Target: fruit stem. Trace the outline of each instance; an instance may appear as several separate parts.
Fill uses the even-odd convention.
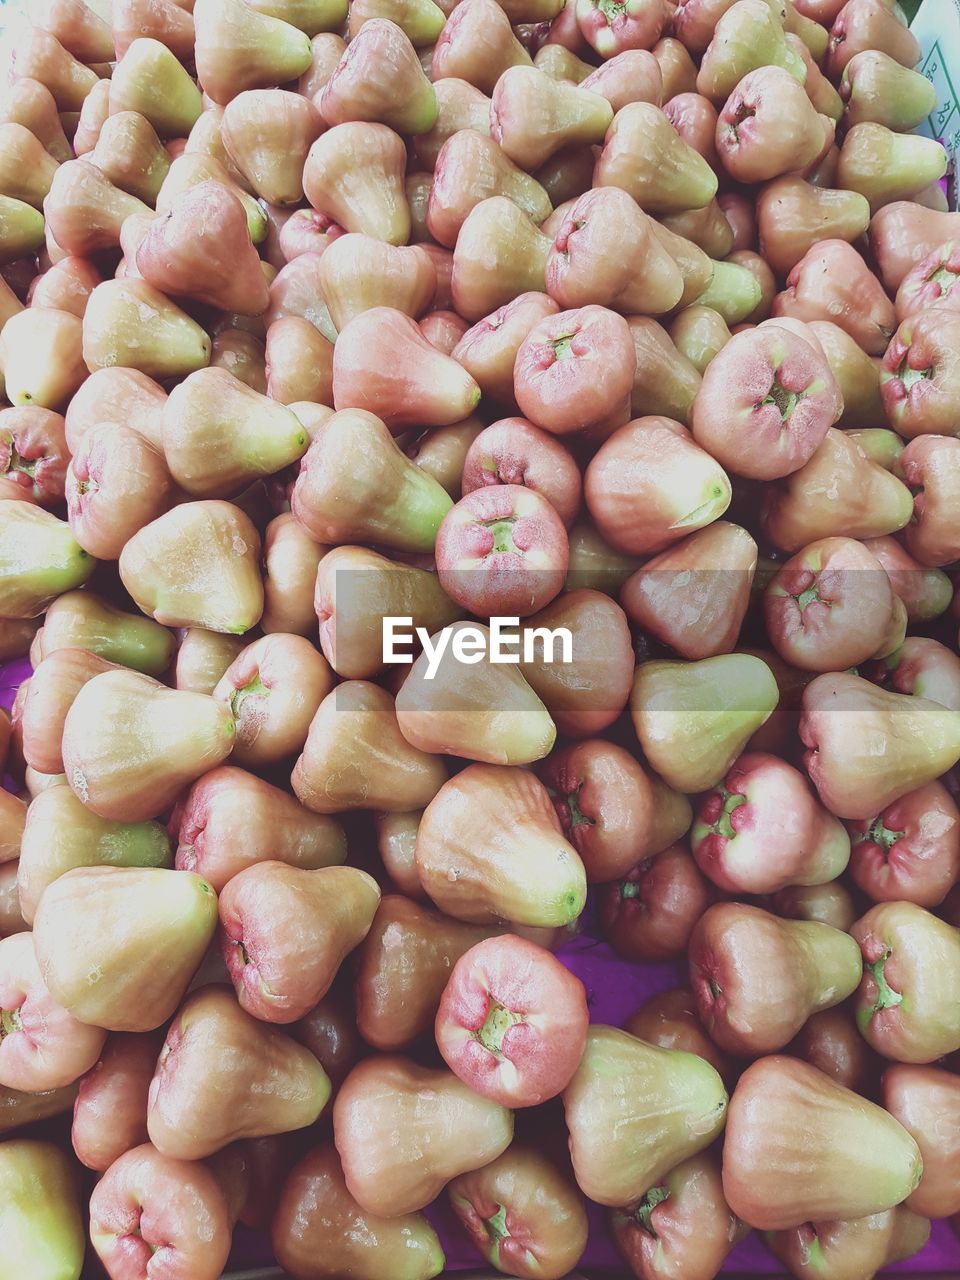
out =
[[[723,806],[721,812],[712,828],[718,834],[727,839],[733,839],[736,834],[729,816],[738,808],[747,802],[747,797],[741,794],[729,792],[721,788],[721,792],[723,799]]]
[[[498,553],[511,553],[517,550],[513,537],[513,526],[516,521],[516,517],[506,517],[484,523],[491,530],[493,537],[493,552]]]
[[[18,1009],[0,1011],[0,1042],[4,1039],[6,1035],[21,1031],[23,1027]]]
[[[657,1186],[650,1189],[639,1203],[634,1211],[633,1216],[638,1225],[648,1234],[655,1237],[657,1234],[652,1225],[652,1212],[658,1205],[669,1199],[670,1193],[666,1186]]]
[[[866,841],[879,845],[885,854],[888,854],[893,845],[904,836],[904,831],[894,831],[885,827],[882,815],[878,815],[870,825],[866,834]]]
[[[570,816],[570,825],[571,829],[584,825],[595,826],[595,821],[584,814],[579,805],[579,798],[582,788],[578,787],[577,789],[566,794],[566,800]]]
[[[761,405],[775,404],[783,420],[787,422],[801,399],[800,395],[788,390],[780,384],[775,378],[768,395],[761,401]]]
[[[231,697],[230,704],[231,710],[235,719],[239,717],[241,707],[248,696],[269,692],[268,687],[262,682],[259,672],[245,685],[237,688]]]
[[[886,980],[884,972],[885,965],[893,952],[888,948],[874,964],[866,966],[867,970],[872,974],[877,986],[877,999],[873,1009],[874,1013],[902,1004],[902,995],[891,988]]]
[[[505,1035],[510,1028],[523,1020],[523,1016],[501,1005],[491,996],[489,1000],[489,1007],[484,1024],[473,1034],[483,1047],[499,1058],[503,1057],[502,1046]]]

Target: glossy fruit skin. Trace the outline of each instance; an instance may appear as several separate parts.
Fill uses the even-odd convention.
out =
[[[482,1169],[458,1177],[446,1187],[451,1206],[477,1248],[491,1264],[509,1274],[534,1280],[560,1280],[580,1259],[586,1245],[587,1221],[582,1199],[570,1183],[537,1149],[514,1144],[508,1151]]]
[[[474,1093],[449,1071],[423,1068],[397,1055],[379,1055],[359,1063],[343,1083],[333,1106],[334,1135],[349,1191],[368,1212],[391,1216],[410,1213],[428,1204],[451,1178],[489,1163],[506,1149],[513,1136],[513,1113]],[[384,1141],[385,1133],[398,1134],[398,1146]]]
[[[271,1229],[273,1249],[279,1262],[296,1280],[337,1280],[346,1273],[364,1280],[376,1280],[389,1267],[389,1274],[397,1280],[430,1280],[444,1268],[444,1255],[434,1231],[420,1214],[385,1217],[369,1213],[360,1207],[346,1187],[337,1149],[329,1141],[313,1149],[294,1166],[283,1185]]]
[[[883,1109],[835,1083],[820,1071],[796,1059],[775,1055],[762,1058],[744,1072],[731,1099],[723,1155],[723,1187],[728,1204],[741,1219],[760,1230],[782,1230],[831,1215],[855,1219],[886,1210],[906,1198],[919,1183],[922,1165],[919,1149],[906,1130]],[[877,1153],[884,1152],[883,1173],[878,1175]],[[837,1141],[841,1133],[845,1139],[841,1149]]]
[[[617,954],[638,963],[663,960],[682,955],[697,922],[710,904],[711,891],[684,843],[677,843],[640,862],[619,880],[602,885],[599,894],[600,919],[604,935]]]
[[[872,908],[850,930],[863,953],[864,975],[856,999],[857,1023],[868,1044],[886,1057],[903,1063],[927,1064],[960,1048],[960,1016],[951,992],[960,976],[960,931],[911,902],[883,902]]]
[[[960,813],[946,788],[940,782],[932,782],[894,802],[872,819],[847,824],[851,837],[851,875],[855,883],[875,901],[908,901],[927,908],[939,906],[960,875]]]
[[[748,1230],[731,1211],[724,1198],[719,1160],[713,1154],[703,1153],[683,1162],[668,1174],[659,1186],[651,1188],[635,1207],[613,1211],[611,1218],[614,1240],[622,1256],[639,1280],[665,1280],[681,1274],[688,1280],[713,1280],[731,1248]]]
[[[479,943],[457,961],[441,999],[435,1026],[438,1048],[450,1068],[477,1093],[510,1107],[535,1106],[560,1093],[569,1082],[583,1054],[589,1017],[583,984],[544,948],[512,934]]]
[[[960,1212],[960,1192],[957,1185],[957,1177],[960,1166],[960,1140],[958,1136],[958,1110],[960,1106],[960,1083],[955,1074],[935,1067],[903,1065],[890,1065],[884,1072],[881,1083],[883,1104],[915,1138],[921,1150],[924,1166],[920,1183],[907,1202],[909,1208],[926,1216],[939,1219]]]

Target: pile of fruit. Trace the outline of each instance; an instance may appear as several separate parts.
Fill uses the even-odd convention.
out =
[[[0,718],[0,1030],[0,1278],[74,1280],[98,1258],[111,1280],[217,1280],[238,1222],[268,1232],[276,1259],[294,1279],[427,1280],[444,1270],[438,1211],[502,1274],[557,1280],[579,1264],[598,1214],[631,1273],[643,1280],[711,1280],[752,1228],[796,1280],[863,1280],[924,1248],[933,1220],[960,1216],[960,681],[952,570],[960,553],[960,214],[947,211],[944,146],[914,132],[936,103],[895,0],[117,0],[34,0],[0,97],[0,662],[31,661],[9,715]],[[673,962],[679,984],[606,1026],[570,952],[584,938],[634,966]]]

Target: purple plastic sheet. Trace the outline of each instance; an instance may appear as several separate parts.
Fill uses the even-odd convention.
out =
[[[619,1026],[650,996],[684,981],[683,967],[670,964],[639,965],[620,960],[600,938],[588,916],[585,930],[557,952],[558,958],[584,982],[592,1022]],[[887,1269],[890,1274],[901,1272],[940,1272],[953,1276],[960,1275],[960,1243],[946,1222],[935,1222],[929,1246],[915,1258]],[[448,1270],[476,1269],[483,1263],[442,1198],[426,1211],[438,1232],[446,1254]],[[607,1231],[607,1210],[590,1202],[588,1206],[591,1230],[588,1246],[580,1265],[583,1270],[614,1268],[622,1273],[622,1264]],[[724,1270],[762,1275],[784,1275],[783,1270],[755,1233],[733,1251]],[[238,1227],[231,1264],[236,1267],[256,1267],[273,1261],[265,1235]],[[20,682],[30,674],[30,662],[23,660],[0,666],[0,706],[10,707]]]

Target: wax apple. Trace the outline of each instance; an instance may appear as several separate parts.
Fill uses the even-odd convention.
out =
[[[898,321],[902,322],[920,315],[929,307],[936,306],[956,310],[960,304],[960,295],[954,292],[960,269],[960,248],[955,241],[950,241],[916,264],[906,275],[897,292],[896,299],[896,312]]]
[[[908,549],[923,565],[945,565],[953,560],[960,535],[955,517],[953,494],[960,472],[960,451],[954,448],[954,438],[935,435],[912,440],[901,456],[898,466],[904,479],[914,494],[914,516],[906,535]]]
[[[911,1256],[923,1248],[930,1235],[930,1222],[902,1204],[884,1212],[853,1220],[829,1220],[806,1223],[796,1229],[773,1232],[767,1237],[771,1250],[798,1280],[806,1280],[826,1274],[857,1276],[876,1273],[877,1269]]]
[[[655,215],[668,214],[706,207],[717,194],[718,180],[708,162],[684,141],[662,111],[651,102],[633,102],[620,109],[607,132],[603,148],[594,172],[594,185],[619,187],[633,197],[641,207]]]
[[[708,658],[695,663],[647,662],[637,667],[631,699],[631,714],[637,735],[650,763],[668,784],[688,794],[712,788],[719,782],[755,731],[764,723],[778,703],[779,691],[768,665],[752,655],[739,653]]]
[[[805,1062],[782,1056],[768,1056],[751,1065],[741,1077],[730,1103],[723,1157],[723,1187],[728,1204],[741,1219],[761,1230],[783,1230],[831,1216],[850,1220],[882,1212],[906,1199],[918,1185],[923,1167],[918,1146],[906,1130],[884,1109],[848,1090]]]
[[[494,639],[486,627],[458,622],[437,635],[425,638],[426,647],[405,678],[395,701],[400,732],[411,745],[430,753],[452,755],[493,764],[514,765],[528,764],[549,754],[556,739],[556,726],[543,703],[517,668],[493,660]],[[465,667],[458,655],[458,642],[485,645],[480,662]]]
[[[79,1280],[83,1268],[85,1243],[75,1171],[65,1154],[51,1143],[15,1138],[0,1145],[0,1221],[10,1256],[3,1264],[3,1270],[10,1279],[19,1274],[34,1277],[38,1280]]]
[[[268,860],[241,872],[226,885],[219,902],[221,952],[235,987],[242,1009],[270,1023],[288,1023],[300,1020],[326,995],[344,958],[365,938],[381,899],[374,879],[356,868],[332,867],[311,871]]]
[[[708,1063],[692,1054],[655,1047],[615,1028],[597,1025],[589,1029],[584,1057],[563,1097],[574,1172],[579,1186],[590,1199],[616,1207],[638,1199],[681,1162],[705,1149],[724,1127],[728,1099],[719,1075]]]
[[[905,198],[912,198],[939,181],[946,172],[948,157],[945,148],[937,141],[909,133],[900,134],[879,123],[863,122],[847,130],[837,163],[837,184],[858,192],[868,198],[874,212],[886,204]]]
[[[881,375],[881,394],[890,424],[900,434],[908,438],[928,434],[947,434],[956,412],[952,389],[954,376],[953,345],[960,320],[952,310],[937,307],[922,314],[909,317],[901,324],[886,350]]]
[[[942,570],[924,567],[892,536],[866,540],[865,544],[885,568],[895,592],[904,603],[910,624],[915,624],[937,617],[948,607],[953,593],[952,585]]]
[[[522,629],[522,645],[532,648],[532,659],[526,651],[521,654],[521,670],[525,679],[546,705],[560,732],[576,738],[601,732],[617,719],[628,701],[634,661],[627,619],[622,609],[601,592],[582,588],[566,590],[544,609],[528,617]],[[544,639],[543,630],[567,629],[575,638],[571,662],[556,661],[549,641]]]
[[[902,13],[891,10],[879,0],[857,0],[844,6],[837,15],[831,28],[827,67],[831,75],[838,76],[858,52],[866,48],[878,48],[906,66],[915,66],[920,56],[919,44],[903,19]]]
[[[718,1045],[730,1052],[754,1056],[784,1047],[813,1013],[839,1003],[854,991],[861,978],[861,963],[854,943],[846,934],[815,922],[785,921],[750,906],[726,902],[710,908],[699,921],[690,940],[689,957],[691,980],[701,1018]],[[749,950],[744,951],[746,937],[750,938]]]
[[[873,818],[849,824],[852,845],[851,874],[856,884],[875,901],[907,901],[928,908],[940,905],[960,874],[960,815],[947,789],[940,782],[931,782],[899,799]]]
[[[283,1185],[271,1229],[273,1249],[284,1270],[299,1280],[335,1279],[349,1272],[361,1277],[387,1273],[398,1280],[429,1280],[444,1269],[444,1255],[434,1230],[420,1213],[386,1217],[368,1212],[359,1205],[346,1186],[337,1150],[331,1142],[315,1148],[293,1168]]]
[[[897,532],[910,522],[913,505],[908,487],[883,467],[870,459],[851,434],[831,428],[816,452],[804,466],[767,492],[763,501],[762,520],[767,535],[779,549],[793,552],[820,538],[842,536],[866,540]]]
[[[635,316],[628,321],[637,357],[637,370],[631,395],[631,412],[658,414],[688,425],[691,406],[700,383],[700,375],[693,363],[679,351],[664,328],[649,317]]]
[[[334,1135],[348,1189],[366,1211],[391,1216],[414,1212],[430,1202],[451,1178],[487,1164],[503,1152],[512,1140],[513,1115],[501,1106],[472,1092],[450,1071],[425,1069],[402,1057],[383,1055],[365,1060],[353,1069],[338,1093],[333,1109]],[[383,1131],[400,1133],[399,1145],[382,1142]]]
[[[863,953],[864,975],[857,997],[857,1024],[869,1044],[886,1057],[902,1062],[924,1064],[960,1049],[960,1022],[955,1003],[948,994],[960,974],[960,932],[916,904],[905,902],[886,902],[874,907],[853,926],[852,933]]]
[[[957,1139],[960,1104],[960,1084],[953,1073],[932,1067],[892,1065],[884,1072],[881,1084],[883,1105],[910,1132],[917,1142],[923,1159],[923,1175],[919,1185],[909,1198],[908,1207],[917,1213],[934,1218],[947,1217],[960,1211],[960,1193],[957,1189],[957,1172],[960,1167],[960,1144]]]
[[[302,1128],[314,1124],[330,1096],[330,1082],[319,1063],[308,1050],[277,1029],[257,1021],[241,1009],[230,991],[212,985],[196,992],[183,1003],[169,1029],[149,1089],[147,1128],[152,1142],[165,1155],[188,1160],[203,1159],[239,1138],[264,1136]],[[207,1066],[212,1050],[222,1068],[213,1074]]]
[[[532,489],[546,499],[569,529],[579,511],[581,486],[579,470],[567,449],[552,437],[521,418],[505,418],[480,432],[468,449],[463,466],[463,491],[468,494],[484,486],[519,485]]]
[[[629,752],[613,743],[594,738],[553,752],[542,775],[550,791],[565,834],[583,859],[589,881],[602,881],[620,878],[637,863],[659,852],[685,833],[692,813],[686,800],[646,773],[638,761]]]
[[[64,593],[48,607],[38,645],[41,660],[62,649],[82,649],[109,661],[152,675],[160,675],[168,668],[173,652],[174,642],[170,632],[143,616],[118,610],[90,590]]]
[[[186,793],[180,818],[176,863],[178,869],[194,871],[205,877],[217,891],[243,869],[268,860],[281,861],[295,867],[314,869],[342,863],[346,857],[346,841],[342,827],[335,819],[306,810],[288,794],[257,777],[233,766],[222,766],[204,774]]]
[[[25,692],[19,714],[21,747],[26,764],[44,773],[58,773],[63,771],[62,740],[66,716],[80,690],[95,676],[118,668],[107,660],[80,648],[59,648],[37,662],[35,671]]]
[[[678,987],[651,996],[624,1024],[623,1029],[635,1037],[666,1049],[679,1049],[703,1058],[713,1066],[728,1087],[736,1075],[730,1058],[717,1047],[704,1030],[698,1016],[694,994],[689,987]]]
[[[909,270],[944,244],[957,237],[960,226],[960,220],[955,215],[927,208],[912,201],[896,201],[880,210],[872,221],[870,229],[870,242],[884,285],[891,294],[895,294]]]
[[[615,410],[630,393],[637,364],[631,334],[623,318],[603,307],[589,306],[551,316],[538,323],[522,342],[517,354],[514,376],[515,395],[523,413],[534,424],[556,434],[563,434],[599,423]]]
[[[634,1207],[612,1211],[611,1219],[614,1241],[633,1273],[642,1280],[662,1280],[679,1273],[691,1280],[713,1280],[734,1244],[749,1231],[731,1211],[724,1198],[719,1160],[706,1152],[682,1162],[665,1177],[659,1185],[650,1188]]]
[[[91,1243],[110,1275],[125,1279],[148,1274],[157,1256],[171,1277],[194,1277],[198,1280],[216,1280],[229,1255],[232,1225],[226,1200],[216,1177],[206,1166],[161,1155],[149,1142],[128,1151],[112,1164],[96,1187],[91,1200]]]
[[[453,249],[461,228],[471,210],[481,202],[495,196],[504,196],[510,199],[539,226],[549,215],[552,207],[548,194],[540,183],[513,164],[492,139],[473,129],[462,129],[450,137],[439,151],[427,208],[426,225],[430,235],[441,245]]]
[[[659,551],[721,516],[729,505],[731,494],[730,481],[722,467],[693,441],[689,433],[677,423],[663,417],[645,417],[629,422],[602,445],[586,469],[584,490],[587,506],[602,536],[616,549],[637,555]]]
[[[568,566],[567,536],[561,520],[547,500],[521,485],[502,485],[474,490],[466,495],[445,517],[437,533],[436,553],[439,577],[446,594],[462,607],[482,616],[498,611],[514,616],[526,616],[543,608],[561,590]]]
[[[531,57],[516,38],[505,11],[488,0],[469,0],[468,5],[459,13],[449,16],[434,49],[432,64],[433,78],[456,77],[464,79],[486,93],[491,92],[501,73],[513,65],[528,65]]]
[[[781,656],[795,667],[817,671],[835,671],[854,666],[883,653],[889,636],[896,598],[882,565],[862,544],[851,539],[829,538],[811,544],[779,569],[764,592],[764,610],[768,634]]]
[[[784,761],[763,752],[744,752],[719,785],[701,799],[691,835],[691,848],[699,866],[714,883],[730,893],[769,894],[792,884],[808,885],[830,882],[843,872],[850,856],[850,840],[840,822],[818,804],[804,775]]]
[[[78,799],[68,786],[55,786],[38,793],[29,804],[20,847],[20,858],[17,878],[20,908],[26,921],[32,924],[43,892],[59,877],[75,867],[100,865],[166,867],[172,866],[173,853],[169,835],[158,822],[133,824],[119,823],[99,818]]]
[[[508,935],[479,943],[457,960],[440,1002],[435,1029],[439,1051],[456,1075],[476,1092],[512,1108],[538,1105],[563,1091],[578,1066],[586,1040],[588,1015],[584,986],[547,951],[522,938]]]
[[[656,225],[631,196],[614,186],[594,188],[579,197],[565,213],[546,259],[545,276],[547,292],[564,308],[600,303],[624,312],[658,315],[670,310],[681,301],[685,285],[678,265],[656,235]]]
[[[804,763],[823,801],[836,816],[852,819],[870,819],[895,801],[940,776],[960,758],[960,715],[926,700],[885,691],[848,672],[818,676],[804,691],[800,733],[806,748]]]
[[[5,617],[14,618],[35,618],[58,595],[83,584],[95,568],[96,562],[75,540],[67,523],[25,500],[14,499],[0,502],[0,529],[2,533],[0,607]]]
[[[522,342],[538,322],[559,310],[558,305],[544,293],[523,293],[466,331],[451,353],[474,378],[485,394],[502,403],[512,404],[514,392],[513,374],[516,356]]]
[[[566,926],[582,912],[586,893],[586,874],[577,852],[564,838],[547,790],[534,776],[517,767],[474,764],[443,785],[423,815],[417,837],[416,862],[422,885],[438,907],[461,920],[484,923],[508,919],[524,925]]]
[[[364,1039],[379,1050],[393,1050],[404,1047],[433,1026],[439,1002],[453,966],[464,953],[495,931],[490,928],[465,924],[419,905],[406,897],[388,895],[383,898],[367,937],[358,950],[357,982],[355,991],[357,1024]]]
[[[805,1061],[847,1088],[859,1092],[865,1092],[876,1072],[876,1058],[860,1035],[850,1009],[846,1006],[839,1006],[813,1014],[788,1047],[792,1055]]]
[[[745,75],[731,92],[718,116],[716,145],[721,164],[734,181],[750,183],[769,180],[811,165],[824,150],[825,125],[801,85],[789,72],[778,66],[764,66]]]
[[[655,855],[645,858],[617,881],[603,885],[599,897],[600,919],[605,937],[616,952],[628,960],[640,963],[668,959],[681,955],[689,943],[692,931],[711,900],[710,890],[684,844],[673,844]]]
[[[307,199],[316,211],[329,217],[348,232],[360,232],[396,245],[406,244],[410,233],[411,217],[404,186],[406,150],[400,137],[385,125],[360,120],[336,125],[316,140],[311,147],[303,171],[303,185]]]
[[[711,308],[694,305],[683,310],[670,325],[670,335],[679,350],[691,362],[701,375],[731,337],[730,331],[722,316]]]
[[[335,414],[321,426],[305,456],[293,492],[291,503],[294,515],[314,540],[323,543],[373,542],[393,549],[411,552],[432,552],[440,523],[453,502],[438,482],[408,459],[396,445],[385,423],[371,413],[350,409]]]
[[[581,1258],[587,1239],[587,1220],[582,1201],[573,1187],[544,1156],[532,1148],[513,1145],[507,1152],[480,1170],[459,1176],[446,1188],[451,1207],[481,1254],[500,1271],[522,1277],[560,1280]]]
[[[45,890],[36,913],[34,939],[38,959],[54,996],[80,1020],[112,1030],[149,1031],[161,1025],[175,1010],[212,937],[216,921],[216,897],[210,885],[192,873],[153,868],[115,867],[82,867],[66,872]],[[162,950],[169,956],[163,967],[156,964],[156,954]],[[99,976],[95,985],[87,980],[91,971]]]
[[[160,1035],[133,1035],[115,1034],[109,1038],[97,1064],[82,1080],[74,1107],[71,1139],[75,1153],[84,1165],[103,1174],[124,1153],[147,1142],[146,1118],[148,1089],[162,1041]]]
[[[96,1063],[106,1035],[100,1028],[84,1025],[55,1000],[44,981],[34,950],[32,935],[24,931],[0,940],[0,1025],[3,1033],[0,1037],[0,1082],[4,1087],[35,1093],[61,1088],[78,1079]]]

